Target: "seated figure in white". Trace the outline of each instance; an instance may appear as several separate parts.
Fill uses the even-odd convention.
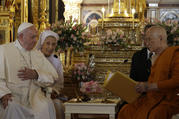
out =
[[[50,30],[44,30],[40,35],[37,45],[37,49],[41,51],[48,60],[54,67],[56,70],[58,74],[58,78],[55,83],[55,84],[51,86],[52,90],[51,95],[51,97],[53,100],[56,111],[56,115],[57,119],[64,119],[64,106],[61,100],[59,100],[59,96],[61,92],[61,91],[64,86],[63,68],[62,64],[58,58],[54,56],[54,52],[57,45],[57,40],[58,42],[59,38],[58,34]],[[47,91],[48,92],[51,91],[51,90]],[[48,89],[50,89],[49,87]]]
[[[46,97],[42,91],[41,92],[41,87],[46,87],[53,84],[58,77],[58,75],[55,69],[51,64],[44,56],[39,50],[33,49],[36,44],[37,40],[37,34],[38,32],[33,24],[29,23],[22,23],[19,27],[16,41],[11,43],[0,46],[0,119],[56,119],[55,108],[51,99]]]

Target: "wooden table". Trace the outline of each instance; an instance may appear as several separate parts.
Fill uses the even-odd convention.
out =
[[[109,115],[109,119],[115,119],[115,115],[117,111],[117,105],[118,105],[120,100],[118,99],[114,100],[113,99],[112,103],[102,103],[98,102],[100,103],[92,102],[68,102],[64,103],[65,107],[65,119],[71,119],[71,115],[74,114],[107,114]]]

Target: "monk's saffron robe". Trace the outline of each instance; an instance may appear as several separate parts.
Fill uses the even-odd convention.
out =
[[[179,62],[179,47],[170,47],[166,49],[160,54],[151,68],[151,73],[148,80],[148,83],[157,83],[157,85],[159,89],[158,91],[148,91],[146,95],[138,98],[137,100],[130,104],[125,105],[120,111],[118,115],[118,119],[171,119],[172,115],[179,113]]]

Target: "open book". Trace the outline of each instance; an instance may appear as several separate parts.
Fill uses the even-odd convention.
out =
[[[128,102],[129,103],[133,102],[134,101],[138,98],[140,94],[136,92],[135,87],[137,83],[137,82],[133,80],[125,74],[121,72],[118,71],[118,72],[113,73],[109,72],[107,73],[103,86],[114,94],[118,96],[122,99]]]

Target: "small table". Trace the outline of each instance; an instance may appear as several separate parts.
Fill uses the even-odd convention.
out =
[[[68,102],[64,103],[65,107],[65,119],[71,119],[71,114],[107,114],[109,115],[109,119],[115,119],[115,115],[117,111],[117,105],[119,104],[120,100],[118,99],[114,100],[113,99],[112,103],[95,103],[95,101],[91,102]]]

